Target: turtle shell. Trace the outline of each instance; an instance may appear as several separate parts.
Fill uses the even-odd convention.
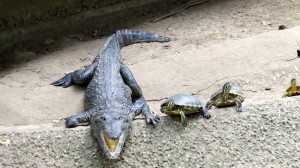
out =
[[[202,108],[205,105],[195,96],[190,95],[188,94],[177,94],[167,99],[163,104],[170,102],[173,102],[176,106],[174,107],[178,107],[189,110],[198,109]]]
[[[233,86],[230,91],[229,94],[230,97],[239,97],[243,99],[244,99],[244,95],[238,87]],[[212,100],[215,100],[219,98],[220,97],[222,92],[222,88],[220,88],[213,94],[212,95],[210,99]]]

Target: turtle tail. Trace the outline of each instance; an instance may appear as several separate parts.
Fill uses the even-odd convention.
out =
[[[135,43],[148,42],[167,42],[171,41],[171,38],[169,37],[165,37],[157,35],[153,33],[148,32],[144,32],[136,30],[126,29],[121,29],[116,32],[116,34],[120,47],[121,48],[128,45]]]

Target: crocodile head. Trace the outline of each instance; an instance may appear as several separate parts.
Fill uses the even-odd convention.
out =
[[[91,128],[93,133],[102,149],[105,154],[108,158],[109,159],[117,159],[121,152],[124,144],[127,137],[131,131],[132,127],[131,128],[132,120],[132,116],[128,114],[124,114],[124,112],[120,113],[108,112],[104,112],[102,113],[97,113],[92,115],[90,120],[91,124]]]

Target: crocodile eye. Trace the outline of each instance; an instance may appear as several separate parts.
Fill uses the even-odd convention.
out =
[[[101,120],[106,121],[106,118],[104,117],[100,117]]]

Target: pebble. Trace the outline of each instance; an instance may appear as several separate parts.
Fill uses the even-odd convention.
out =
[[[50,38],[48,39],[47,39],[44,41],[42,43],[43,46],[47,46],[53,44],[54,42],[54,40]]]
[[[298,67],[295,65],[294,64],[294,68],[297,72],[298,71]]]
[[[279,78],[280,78],[280,74],[278,73],[276,73],[276,77]]]

